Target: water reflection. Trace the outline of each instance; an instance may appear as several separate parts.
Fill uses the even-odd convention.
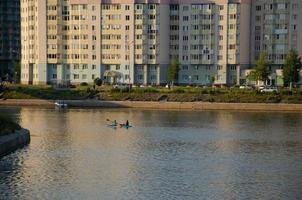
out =
[[[124,110],[89,110],[75,109],[62,112],[50,109],[24,108],[1,108],[0,112],[7,112],[11,114],[25,127],[30,128],[32,135],[32,141],[30,146],[0,160],[0,199],[297,199],[302,196],[302,144],[301,125],[302,114],[292,113],[267,113],[218,111],[214,112],[191,112]],[[123,122],[127,119],[135,126],[130,129],[114,129],[107,127],[106,118]]]

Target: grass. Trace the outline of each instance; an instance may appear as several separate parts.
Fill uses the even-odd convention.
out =
[[[302,89],[294,89],[291,91],[287,89],[281,89],[279,93],[267,93],[263,94],[256,90],[250,89],[228,88],[215,88],[207,87],[209,88],[195,87],[174,87],[170,89],[159,87],[147,87],[141,88],[137,87],[132,89],[130,93],[127,87],[122,90],[118,89],[114,89],[110,86],[105,86],[97,87],[95,91],[91,85],[85,86],[80,86],[74,89],[58,90],[52,88],[48,86],[35,86],[11,85],[2,93],[2,98],[13,99],[61,99],[65,100],[80,99],[87,99],[96,97],[102,100],[115,100],[122,101],[126,100],[135,101],[165,101],[188,102],[194,102],[198,101],[205,102],[218,102],[241,103],[302,103]]]
[[[20,125],[19,125],[13,121],[10,117],[2,115],[0,115],[0,136],[8,135],[9,134],[15,132],[15,130],[17,130],[21,129]]]
[[[192,102],[200,101],[203,102],[246,103],[302,103],[302,90],[297,89],[290,91],[285,89],[281,89],[279,93],[260,93],[259,91],[251,89],[227,88],[211,88],[189,87],[175,87],[171,89],[163,88],[156,88],[152,87],[150,88],[134,88],[129,94],[129,90],[122,90],[113,89],[108,93],[104,93],[100,95],[102,100],[116,100],[147,101],[161,101]]]
[[[81,87],[81,89],[77,89],[59,90],[46,86],[30,86],[16,85],[12,85],[7,87],[9,88],[3,92],[2,98],[11,99],[64,99],[62,100],[69,99],[85,99],[90,93],[90,91],[88,91],[88,87]]]

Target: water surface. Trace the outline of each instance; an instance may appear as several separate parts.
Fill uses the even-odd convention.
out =
[[[27,147],[1,159],[0,164],[0,199],[105,199],[150,199],[155,200],[188,199],[302,199],[302,114],[294,113],[245,112],[225,111],[184,112],[173,111],[115,110],[71,109],[67,111],[60,111],[52,109],[28,108],[0,108],[0,112],[10,113],[23,126],[31,130],[32,138],[31,144]],[[127,118],[134,127],[129,129],[120,128],[116,129],[108,127],[106,119],[116,120],[123,123]]]

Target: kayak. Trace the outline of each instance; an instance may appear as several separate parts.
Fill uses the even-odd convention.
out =
[[[106,126],[109,126],[107,127],[118,128],[126,128],[126,129],[131,128],[134,126],[130,125],[127,126],[123,124],[119,124],[115,125],[114,124],[110,124]]]

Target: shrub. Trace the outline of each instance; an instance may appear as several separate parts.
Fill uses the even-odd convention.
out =
[[[185,90],[181,88],[177,88],[172,91],[172,92],[177,93],[185,93]]]
[[[97,78],[94,80],[94,84],[98,86],[101,86],[102,84],[102,80],[99,78]]]
[[[294,93],[292,91],[288,90],[282,90],[281,93],[283,95],[292,95]]]
[[[201,94],[209,94],[209,91],[207,89],[203,89],[201,92]]]
[[[210,89],[209,94],[214,95],[216,94],[216,91],[212,90],[211,91]]]
[[[12,133],[16,130],[17,130],[21,129],[20,125],[19,125],[13,121],[10,117],[2,115],[0,115],[0,136],[6,135],[10,133]]]
[[[158,93],[159,91],[157,89],[153,88],[137,88],[132,91],[135,93]]]
[[[87,82],[83,82],[79,85],[82,86],[88,86],[88,83]]]

